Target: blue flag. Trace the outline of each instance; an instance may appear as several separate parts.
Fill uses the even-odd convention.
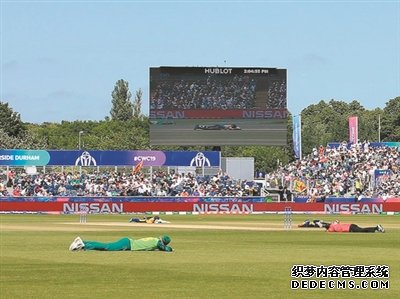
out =
[[[296,159],[300,159],[302,158],[301,139],[301,116],[299,115],[295,115],[297,116],[293,116],[293,147]]]

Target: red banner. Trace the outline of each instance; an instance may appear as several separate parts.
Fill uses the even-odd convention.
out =
[[[356,116],[354,117],[349,117],[349,142],[352,143],[357,143],[358,141],[358,117]]]
[[[165,212],[189,212],[202,214],[203,213],[221,213],[244,214],[271,212],[284,212],[285,208],[290,207],[294,212],[333,213],[352,213],[377,214],[387,212],[400,212],[400,201],[395,202],[375,203],[296,203],[289,202],[273,203],[230,202],[228,203],[214,202],[199,202],[195,203],[191,202],[180,203],[162,202],[150,202],[145,203],[141,202],[81,202],[77,203],[73,202],[0,202],[0,212],[39,212],[78,213],[87,209],[91,213],[124,213]]]
[[[220,119],[234,118],[245,119],[287,119],[288,115],[288,111],[285,109],[250,109],[242,110],[238,109],[234,110],[223,110],[207,109],[185,110],[159,110],[152,109],[150,112],[150,119],[161,119],[165,118],[186,119],[194,118],[195,119],[214,119],[212,118]]]

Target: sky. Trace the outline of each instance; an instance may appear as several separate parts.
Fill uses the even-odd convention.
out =
[[[312,104],[333,99],[348,102],[357,100],[367,109],[384,108],[386,103],[400,94],[400,1],[182,1],[0,1],[0,101],[8,104],[16,112],[20,113],[22,121],[34,123],[70,121],[99,121],[110,115],[112,94],[116,82],[120,79],[126,80],[133,95],[140,88],[143,92],[142,112],[148,116],[149,102],[149,68],[163,66],[275,67],[288,69],[288,109],[295,116]]]

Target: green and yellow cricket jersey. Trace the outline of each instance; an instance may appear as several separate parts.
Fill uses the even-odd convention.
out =
[[[172,247],[163,244],[161,240],[158,238],[150,237],[146,237],[148,238],[144,238],[133,240],[135,239],[129,239],[130,241],[130,246],[132,251],[151,251],[155,250],[168,251],[168,252],[172,251]]]

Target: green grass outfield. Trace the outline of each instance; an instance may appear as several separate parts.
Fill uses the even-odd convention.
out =
[[[163,219],[171,221],[171,225],[163,224],[154,225],[127,223],[132,215],[89,215],[87,224],[79,224],[79,215],[5,215],[0,216],[0,270],[1,275],[0,298],[308,298],[386,298],[399,298],[400,290],[400,216],[374,215],[325,216],[293,215],[293,227],[307,218],[320,217],[327,222],[337,218],[344,222],[355,223],[361,226],[373,226],[379,223],[386,227],[386,233],[346,233],[327,233],[322,229],[301,229],[294,227],[290,230],[283,230],[283,215],[162,215]],[[291,267],[296,264],[313,265],[386,265],[390,267],[389,289],[380,290],[370,289],[340,289],[292,290],[290,282]],[[122,237],[138,238],[166,234],[172,237],[171,245],[176,251],[172,253],[158,252],[106,252],[90,251],[71,252],[67,249],[77,234],[86,240],[113,241]]]

